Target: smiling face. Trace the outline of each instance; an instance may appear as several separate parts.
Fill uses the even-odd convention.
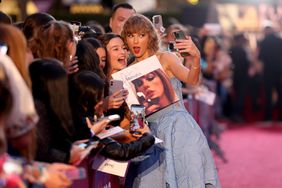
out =
[[[121,38],[117,37],[115,37],[110,40],[106,47],[108,60],[110,68],[110,71],[109,71],[111,74],[123,69],[127,66],[127,60],[128,56],[127,49],[124,43]]]

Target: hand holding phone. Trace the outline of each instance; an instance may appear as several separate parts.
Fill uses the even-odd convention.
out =
[[[69,61],[65,66],[66,69],[68,74],[72,74],[78,71],[79,70],[78,65],[78,60],[77,56],[72,56],[71,54]]]
[[[163,34],[165,30],[164,26],[163,28],[163,23],[162,16],[160,15],[154,15],[152,18],[152,22],[154,26],[160,33],[161,34]]]
[[[127,94],[128,96],[128,92],[127,90],[123,88],[123,82],[119,80],[111,80],[109,84],[109,96],[105,97],[104,99],[104,103],[107,109],[116,109],[120,107],[125,101]]]
[[[141,105],[133,104],[131,106],[131,110],[132,114],[131,117],[130,132],[133,134],[138,134],[136,135],[140,134],[135,131],[138,129],[142,129],[146,123],[145,116],[145,107]]]
[[[185,33],[181,30],[173,32],[174,39],[176,40],[181,39],[179,40],[184,39],[185,41],[186,38]],[[183,57],[184,57],[191,55],[187,52],[182,52],[179,54]]]
[[[109,95],[113,95],[112,94],[123,89],[123,82],[120,80],[110,80],[109,85]]]

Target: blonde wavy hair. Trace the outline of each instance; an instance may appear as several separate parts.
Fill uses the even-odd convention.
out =
[[[124,23],[123,29],[121,33],[121,35],[125,42],[126,44],[126,37],[128,34],[139,33],[147,33],[149,36],[148,48],[151,52],[156,53],[159,49],[159,42],[160,42],[158,34],[152,23],[148,18],[143,15],[139,14],[136,14],[132,16]]]

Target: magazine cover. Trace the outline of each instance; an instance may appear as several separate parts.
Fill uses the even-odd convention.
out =
[[[123,81],[123,87],[129,91],[129,93],[126,102],[130,109],[132,104],[144,105],[145,109],[145,115],[147,116],[179,100],[177,96],[169,79],[164,72],[158,59],[155,55],[135,64],[128,67],[116,73],[112,74],[113,80],[119,80]]]

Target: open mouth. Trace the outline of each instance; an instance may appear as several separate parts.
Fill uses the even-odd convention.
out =
[[[126,61],[125,57],[121,57],[123,58],[118,58],[118,62],[123,65],[126,65],[127,61]]]
[[[139,54],[141,50],[141,48],[139,47],[133,47],[134,54]]]

